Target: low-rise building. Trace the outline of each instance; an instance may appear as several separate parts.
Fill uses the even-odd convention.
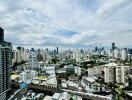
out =
[[[81,75],[81,68],[78,66],[68,65],[70,66],[64,66],[64,70],[68,73],[74,73],[78,75]]]
[[[23,82],[30,83],[32,79],[36,76],[37,76],[37,72],[32,70],[25,70],[27,71],[22,71],[24,72],[20,73],[20,82]]]
[[[66,92],[62,93],[56,93],[52,96],[52,100],[69,100],[70,98],[69,99],[69,94]]]

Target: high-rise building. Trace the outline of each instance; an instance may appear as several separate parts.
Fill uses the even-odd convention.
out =
[[[4,100],[8,99],[6,97],[7,92],[11,89],[11,85],[10,82],[11,84],[10,79],[10,71],[12,64],[12,47],[11,43],[4,41],[4,31],[1,27],[0,29],[0,100]]]
[[[112,83],[110,82],[115,83],[123,83],[125,86],[127,83],[127,77],[126,79],[127,75],[128,71],[129,73],[129,68],[131,67],[127,66],[124,66],[113,63],[108,63],[110,64],[104,65],[104,81],[107,83]]]
[[[119,58],[120,56],[120,49],[116,48],[113,50],[114,56],[114,58]]]
[[[38,66],[37,54],[35,50],[31,50],[30,53],[29,59],[28,62],[30,71],[31,70],[38,69],[39,64]]]
[[[30,83],[33,78],[39,74],[35,71],[33,70],[26,70],[21,73],[20,74],[20,82]]]
[[[132,49],[128,49],[128,53],[131,54],[132,54]]]
[[[73,59],[77,60],[76,61],[76,62],[80,62],[81,60],[81,55],[82,57],[81,53],[82,54],[80,49],[77,49],[73,51]]]
[[[28,55],[29,51],[28,49],[24,49],[24,47],[17,47],[17,50],[13,50],[13,65],[15,62],[19,63],[23,61],[27,61],[29,57],[29,53]]]
[[[95,51],[98,51],[98,47],[95,47]]]
[[[59,52],[59,48],[57,46],[57,55]]]
[[[121,50],[121,58],[122,60],[126,60],[127,58],[127,49],[125,48]]]
[[[115,48],[115,43],[112,43],[112,50],[116,49]]]
[[[0,30],[0,41],[4,41],[4,31],[1,27]]]

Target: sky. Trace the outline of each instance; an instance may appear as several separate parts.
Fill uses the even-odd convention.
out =
[[[70,48],[77,48],[81,47],[86,48],[98,46],[110,47],[112,42],[114,42],[120,47],[132,47],[132,0],[0,0],[0,27],[4,28],[5,32],[5,40],[12,42],[13,45],[18,46],[30,46],[37,47],[35,46],[44,47],[51,47],[60,46]]]

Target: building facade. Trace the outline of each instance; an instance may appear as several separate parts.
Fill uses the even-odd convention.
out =
[[[12,47],[11,43],[4,41],[4,30],[0,28],[0,100],[6,100],[6,93],[11,89],[10,74],[12,63]]]
[[[127,76],[129,72],[129,68],[131,67],[127,66],[117,65],[113,63],[112,65],[112,63],[110,64],[105,66],[104,69],[104,81],[107,83],[121,83],[125,85],[127,85],[128,79],[127,81]]]

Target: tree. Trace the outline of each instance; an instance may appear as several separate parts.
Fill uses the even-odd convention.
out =
[[[51,62],[54,64],[56,64],[59,60],[55,58],[54,58],[50,60],[52,61]]]
[[[61,63],[60,68],[62,68],[66,65],[64,64],[62,64]]]
[[[17,62],[17,61],[13,64],[12,69],[15,70],[17,69],[17,66],[22,65],[26,63],[26,61]]]

